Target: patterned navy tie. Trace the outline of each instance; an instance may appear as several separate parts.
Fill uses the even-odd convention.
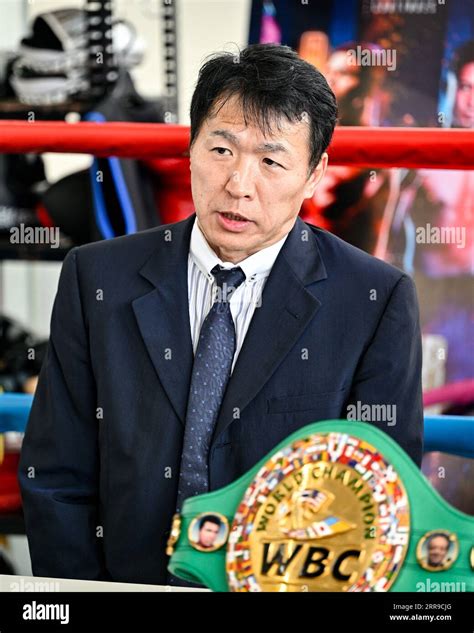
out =
[[[188,497],[208,491],[208,453],[215,424],[231,372],[236,343],[235,328],[230,309],[230,296],[245,279],[245,275],[241,268],[223,269],[217,265],[211,271],[216,280],[215,301],[203,323],[194,360],[188,402],[178,490],[177,511],[181,510],[183,502]]]

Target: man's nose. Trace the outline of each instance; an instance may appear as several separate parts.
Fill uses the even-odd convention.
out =
[[[238,198],[245,198],[243,197],[251,198],[254,196],[255,188],[255,177],[254,168],[249,161],[241,161],[232,171],[226,185],[226,189],[231,196]]]

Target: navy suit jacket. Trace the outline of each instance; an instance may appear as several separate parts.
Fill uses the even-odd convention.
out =
[[[74,248],[64,261],[52,316],[50,340],[22,447],[19,477],[34,575],[160,584],[166,582],[166,542],[175,505],[193,356],[188,307],[187,260],[194,215],[183,221],[127,236]],[[350,403],[396,405],[396,425],[372,421],[396,440],[419,465],[422,452],[421,347],[416,293],[412,280],[401,271],[353,247],[338,238],[297,218],[265,285],[261,305],[256,309],[221,406],[208,457],[211,491],[228,484],[247,471],[292,432],[314,421],[345,417]]]

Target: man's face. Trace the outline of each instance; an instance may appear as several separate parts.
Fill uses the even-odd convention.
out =
[[[428,547],[428,564],[433,565],[440,565],[444,560],[448,550],[448,545],[447,540],[443,537],[433,537],[429,542]]]
[[[330,86],[338,100],[346,96],[353,90],[359,86],[360,80],[360,68],[355,64],[350,62],[347,52],[341,51],[337,51],[331,55],[328,61],[325,76]]]
[[[219,530],[219,526],[213,522],[205,521],[199,532],[199,544],[205,547],[211,547],[214,543],[218,534]]]
[[[462,67],[458,80],[458,87],[456,92],[455,109],[455,117],[458,124],[463,127],[468,128],[474,127],[474,62],[470,62]]]
[[[328,156],[324,154],[315,170],[308,176],[310,152],[309,145],[309,121],[304,117],[296,123],[280,122],[281,132],[274,126],[272,135],[266,137],[258,127],[251,125],[245,126],[239,101],[234,96],[214,115],[205,120],[190,151],[190,161],[192,193],[199,225],[212,248],[222,260],[236,263],[282,239],[292,228],[304,199],[312,197],[316,186],[325,171]]]

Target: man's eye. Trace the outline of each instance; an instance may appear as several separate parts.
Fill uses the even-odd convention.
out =
[[[271,159],[267,158],[266,158],[263,160],[268,162],[265,164],[267,164],[272,167],[281,167],[283,166],[276,162]]]
[[[227,148],[220,147],[216,147],[211,150],[211,151],[216,152],[220,155],[224,155],[224,152],[229,151],[229,152],[231,151]]]

